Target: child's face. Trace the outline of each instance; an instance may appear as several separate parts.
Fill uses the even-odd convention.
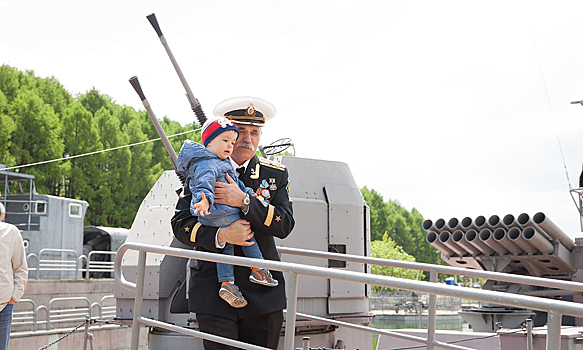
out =
[[[225,159],[231,155],[233,148],[238,136],[237,132],[233,130],[229,130],[220,134],[208,143],[206,148],[220,158]]]

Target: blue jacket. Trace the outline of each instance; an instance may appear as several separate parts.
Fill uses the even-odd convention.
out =
[[[187,178],[192,195],[192,200],[190,206],[191,215],[194,211],[194,204],[198,203],[202,198],[201,193],[204,193],[209,203],[209,211],[210,215],[205,215],[204,218],[213,218],[231,215],[235,213],[239,213],[239,208],[232,207],[224,204],[218,204],[214,203],[214,190],[216,181],[227,183],[225,173],[229,175],[243,191],[251,195],[255,192],[252,189],[247,187],[240,181],[236,175],[229,159],[223,160],[200,144],[190,140],[186,140],[183,145],[177,157],[177,164],[178,172]],[[195,216],[199,216],[200,210]]]

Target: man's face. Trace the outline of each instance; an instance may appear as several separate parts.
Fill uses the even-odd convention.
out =
[[[260,140],[261,134],[261,127],[257,126],[240,124],[235,124],[239,132],[239,136],[237,139],[231,158],[239,165],[250,159],[254,156],[258,146]]]

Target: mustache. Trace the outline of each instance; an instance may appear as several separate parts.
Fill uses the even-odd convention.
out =
[[[255,151],[255,149],[252,143],[248,142],[247,142],[242,141],[238,143],[237,142],[236,147],[241,147],[248,148],[253,151]]]

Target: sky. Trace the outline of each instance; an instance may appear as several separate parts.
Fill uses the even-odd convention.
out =
[[[82,94],[94,87],[120,104],[145,109],[127,79],[137,76],[155,114],[186,124],[194,119],[181,84],[164,48],[145,16],[155,12],[162,31],[193,92],[209,116],[217,103],[234,96],[261,96],[275,105],[278,113],[264,129],[261,144],[266,145],[286,136],[294,141],[296,156],[348,163],[358,186],[372,189],[431,220],[469,217],[543,212],[571,237],[581,232],[579,216],[568,188],[578,188],[583,161],[583,105],[569,103],[583,99],[583,1],[321,1],[317,0],[286,2],[264,1],[64,1],[0,0],[0,62],[45,77],[53,76],[72,94]]]

